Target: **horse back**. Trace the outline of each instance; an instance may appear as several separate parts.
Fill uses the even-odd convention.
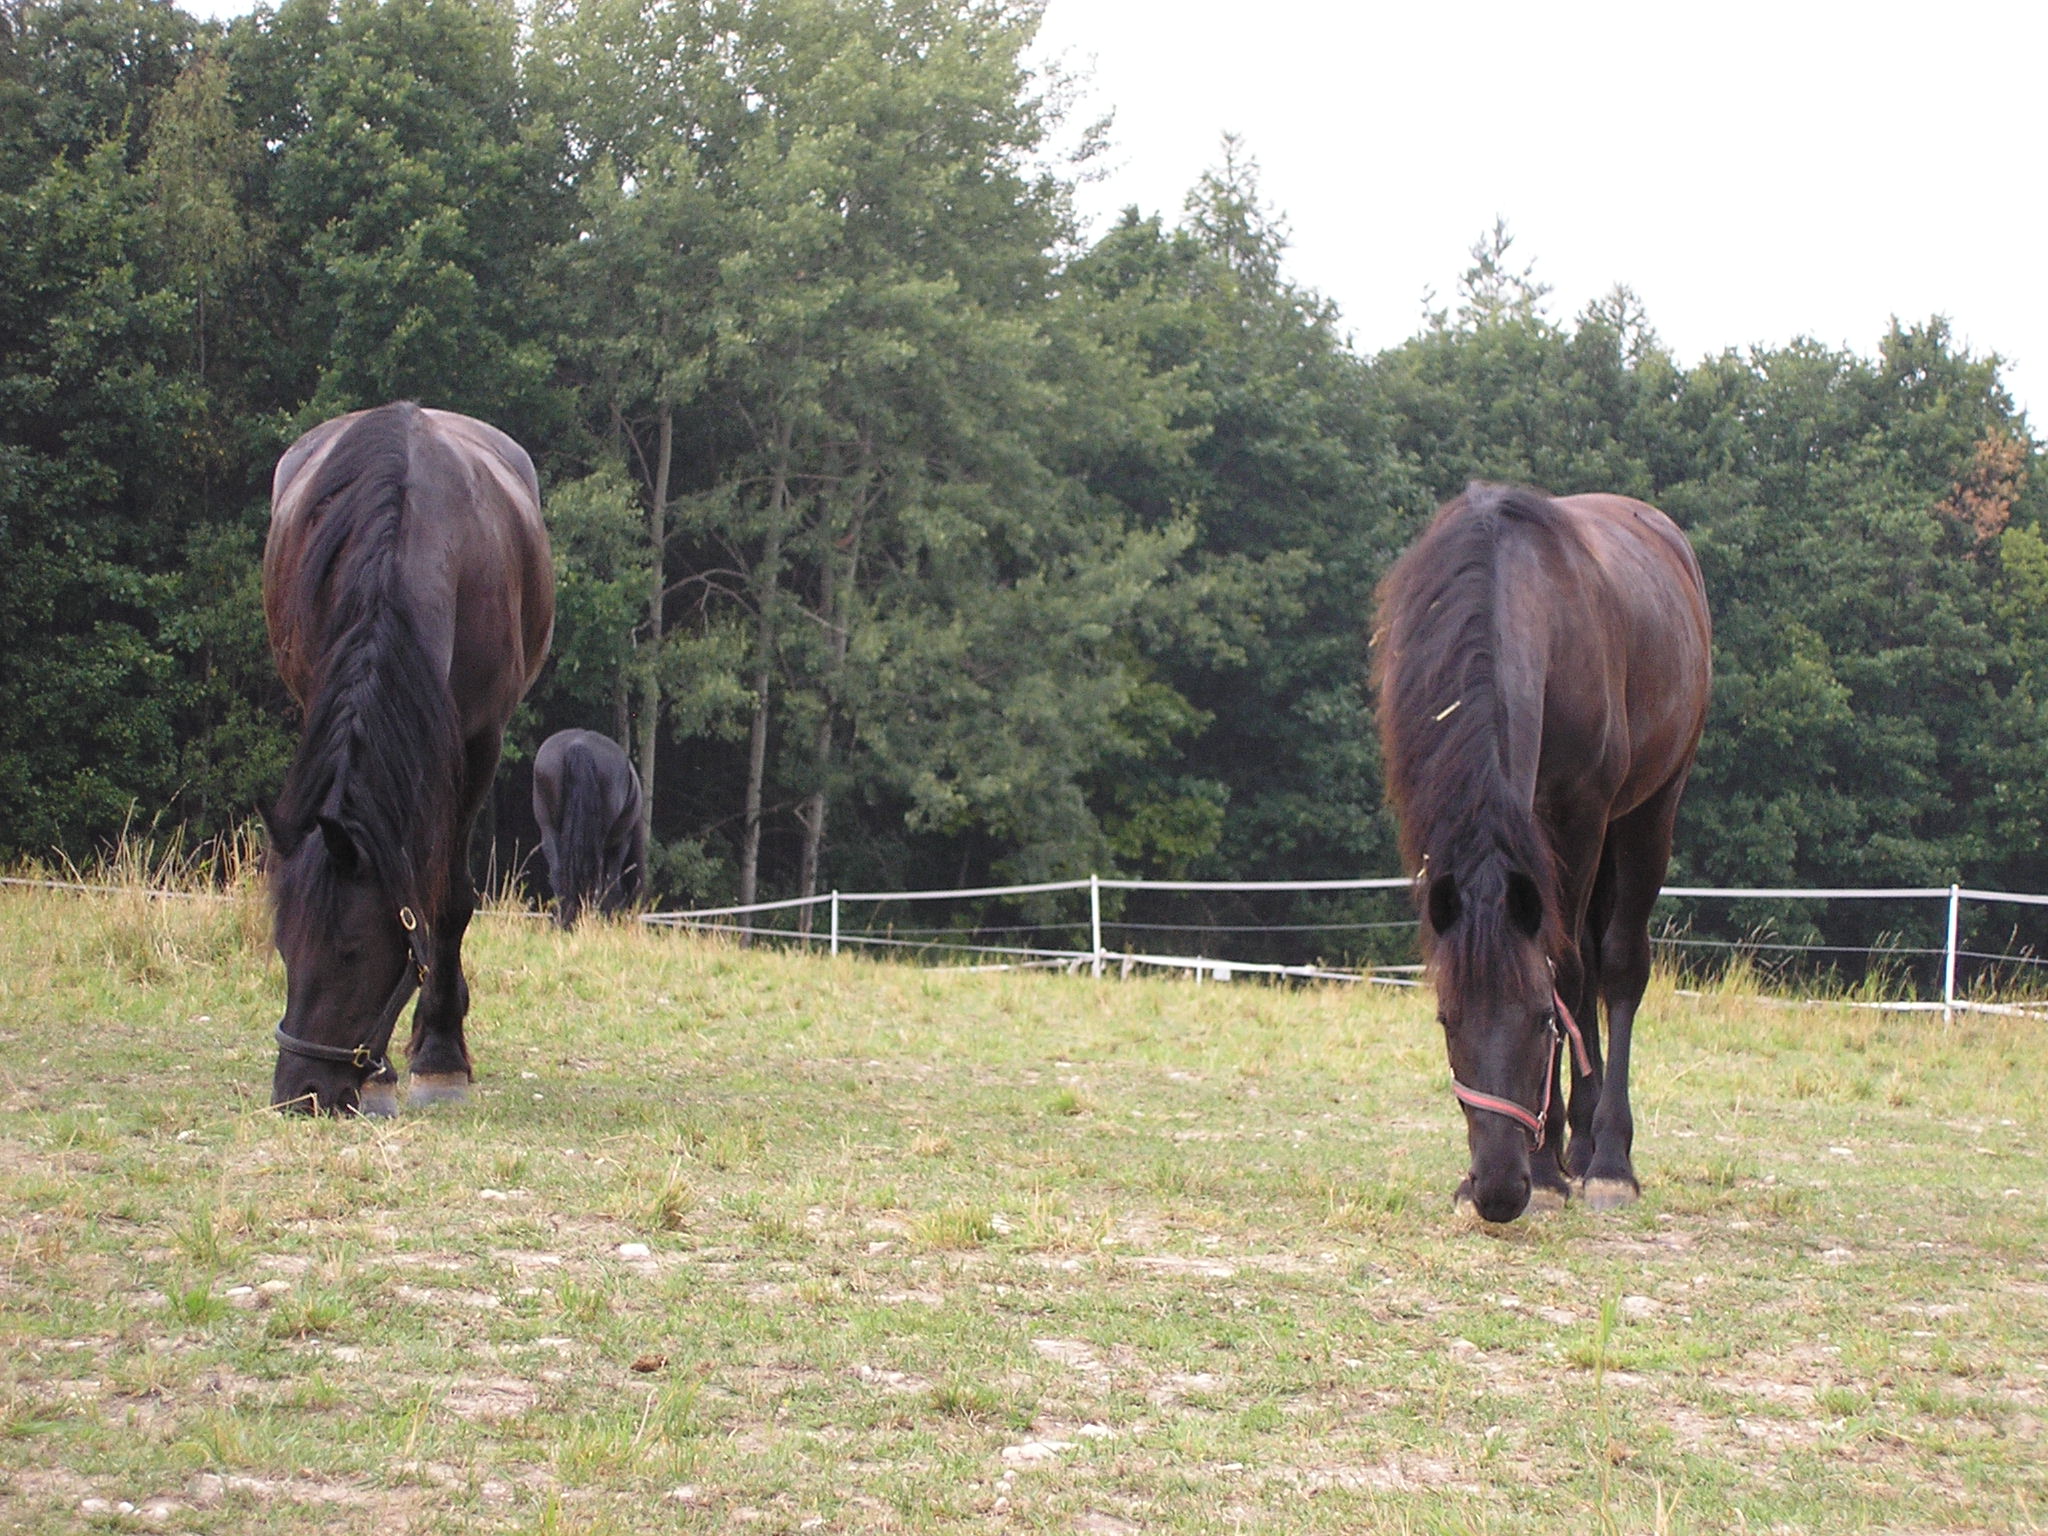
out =
[[[510,437],[488,424],[457,413],[399,404],[337,418],[312,429],[283,454],[273,478],[272,517],[264,555],[265,615],[271,646],[285,684],[303,705],[318,690],[328,639],[326,573],[308,569],[306,555],[352,449],[351,436],[373,416],[391,412],[377,426],[403,433],[398,585],[419,640],[448,680],[466,735],[506,719],[543,664],[554,624],[551,558],[531,459]]]
[[[555,732],[544,741],[534,756],[532,803],[537,822],[548,832],[561,830],[566,818],[565,801],[572,791],[591,797],[601,810],[607,838],[625,835],[637,824],[642,797],[638,774],[625,750],[610,737],[594,731],[573,728]]]

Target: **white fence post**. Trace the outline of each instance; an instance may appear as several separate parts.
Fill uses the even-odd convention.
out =
[[[836,889],[831,892],[830,913],[830,954],[835,956],[839,953],[840,935],[840,902],[839,893]]]
[[[1101,892],[1099,875],[1091,874],[1089,881],[1091,918],[1092,974],[1098,978],[1102,975],[1104,952],[1102,940],[1101,911]]]
[[[1948,893],[1948,904],[1943,993],[1943,1024],[1952,1023],[1956,1004],[1955,984],[1958,942],[1960,886],[1952,883]]]

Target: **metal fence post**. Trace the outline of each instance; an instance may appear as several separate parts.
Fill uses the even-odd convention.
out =
[[[829,953],[835,956],[839,953],[840,931],[840,902],[839,893],[836,889],[831,892],[830,907],[830,944]]]
[[[1089,878],[1092,954],[1092,975],[1098,978],[1102,975],[1104,952],[1102,940],[1100,887],[1099,875],[1091,874]]]
[[[1958,942],[1960,886],[1952,883],[1948,893],[1948,904],[1943,993],[1943,1014],[1944,1024],[1952,1023],[1956,1004],[1955,984]]]

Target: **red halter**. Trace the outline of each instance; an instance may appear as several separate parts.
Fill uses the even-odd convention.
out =
[[[1543,1078],[1543,1098],[1538,1110],[1533,1113],[1510,1100],[1482,1093],[1452,1079],[1453,1092],[1460,1102],[1472,1108],[1492,1112],[1514,1120],[1530,1132],[1533,1139],[1532,1150],[1540,1150],[1545,1144],[1547,1119],[1556,1075],[1554,1057],[1559,1042],[1558,1025],[1560,1020],[1572,1044],[1575,1065],[1580,1076],[1590,1076],[1592,1071],[1589,1054],[1580,1028],[1559,994],[1553,990],[1554,1010],[1549,1023],[1553,1059],[1547,1060]]]

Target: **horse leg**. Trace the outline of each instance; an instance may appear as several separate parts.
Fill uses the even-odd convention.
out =
[[[560,890],[560,876],[558,872],[562,866],[557,835],[551,826],[543,825],[541,829],[541,850],[548,877],[549,889],[554,901],[553,920],[557,926],[567,926],[563,921],[565,903]]]
[[[469,845],[474,823],[496,769],[500,747],[499,733],[491,732],[466,743],[464,780],[451,855],[446,905],[432,929],[430,970],[414,1015],[414,1028],[408,1051],[409,1098],[415,1105],[466,1100],[474,1075],[463,1028],[471,996],[461,964],[461,946],[475,908],[475,889],[469,873]]]
[[[1604,934],[1613,909],[1615,852],[1612,839],[1606,839],[1592,894],[1579,934],[1578,985],[1567,989],[1561,974],[1559,995],[1579,1025],[1591,1071],[1581,1076],[1576,1061],[1567,1056],[1566,1077],[1570,1084],[1569,1111],[1570,1137],[1564,1160],[1566,1175],[1580,1188],[1595,1154],[1594,1124],[1603,1072],[1603,1062],[1599,1013],[1604,962]]]
[[[1576,940],[1582,932],[1601,848],[1602,820],[1562,814],[1554,820],[1553,844],[1559,849],[1561,927]],[[1531,1210],[1561,1209],[1571,1197],[1572,1187],[1564,1160],[1566,1149],[1566,1098],[1559,1077],[1569,1080],[1576,1070],[1568,1042],[1561,1042],[1549,1067],[1552,1076],[1543,1147],[1530,1155]],[[1557,995],[1569,1002],[1590,988],[1593,973],[1589,971],[1582,943],[1574,942],[1559,959],[1553,981]]]
[[[1668,866],[1672,828],[1683,784],[1683,775],[1615,825],[1610,836],[1615,850],[1613,907],[1602,939],[1604,995],[1608,1014],[1609,1057],[1593,1115],[1593,1149],[1583,1185],[1586,1201],[1593,1209],[1610,1209],[1634,1202],[1641,1192],[1632,1164],[1633,1121],[1628,1082],[1633,1023],[1651,972],[1649,920]]]

